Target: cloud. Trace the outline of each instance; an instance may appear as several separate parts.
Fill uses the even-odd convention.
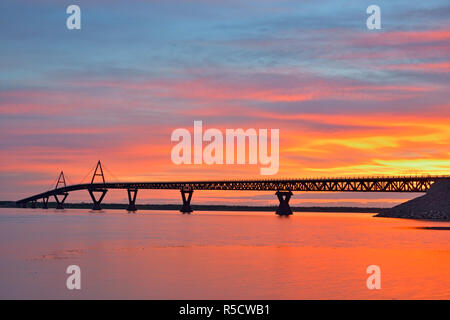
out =
[[[447,2],[434,0],[412,7],[408,1],[382,3],[383,31],[371,32],[365,29],[366,12],[359,3],[336,1],[234,1],[136,1],[132,7],[124,1],[80,1],[84,18],[81,32],[71,32],[65,29],[63,8],[53,0],[31,5],[25,1],[6,1],[0,13],[2,52],[0,82],[0,148],[2,152],[0,173],[8,178],[0,183],[0,198],[15,199],[26,193],[38,192],[53,180],[58,170],[65,169],[73,181],[79,181],[98,159],[102,159],[118,178],[125,180],[209,179],[258,176],[258,166],[175,166],[170,160],[170,132],[179,127],[191,129],[194,120],[202,120],[207,128],[280,128],[280,176],[358,175],[356,174],[448,173],[450,111],[448,86],[450,29],[444,13],[448,11]],[[307,202],[321,204],[326,200],[312,197]],[[250,195],[256,204],[269,200]],[[394,203],[395,199],[380,198],[380,203]],[[377,199],[365,199],[360,204],[373,204]],[[124,199],[124,194],[112,195],[110,199]],[[234,202],[243,194],[229,194]],[[222,201],[221,195],[204,201]],[[346,199],[356,204],[359,199]]]

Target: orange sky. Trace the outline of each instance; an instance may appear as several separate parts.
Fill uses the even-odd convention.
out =
[[[25,24],[8,18],[12,26],[2,34],[4,46],[0,96],[0,200],[14,200],[43,191],[51,185],[60,170],[64,170],[70,183],[79,183],[100,158],[106,167],[106,180],[141,181],[260,178],[260,165],[176,165],[171,162],[171,132],[180,127],[192,131],[194,120],[202,121],[205,129],[276,129],[280,129],[280,165],[277,177],[365,176],[376,175],[448,174],[450,166],[450,78],[450,28],[447,20],[432,10],[413,20],[404,18],[405,8],[392,3],[383,5],[390,14],[382,30],[368,31],[360,16],[365,14],[358,5],[315,7],[319,4],[284,3],[267,1],[258,6],[243,5],[240,9],[226,3],[191,4],[197,17],[180,13],[183,1],[175,8],[167,8],[161,3],[143,3],[144,11],[118,6],[107,10],[93,0],[88,10],[94,23],[77,33],[54,27],[60,22],[59,13],[50,2],[32,11],[23,10],[21,3],[9,6],[10,16],[23,13]],[[303,205],[337,204],[371,206],[389,206],[405,200],[405,195],[327,194],[294,194],[293,203]],[[273,194],[238,192],[197,192],[192,203],[276,203]],[[139,195],[139,201],[165,203],[180,200],[177,192],[149,191]],[[105,201],[125,201],[127,194],[110,192]],[[87,193],[70,195],[69,201],[89,200]],[[45,21],[35,21],[40,13],[47,15]]]

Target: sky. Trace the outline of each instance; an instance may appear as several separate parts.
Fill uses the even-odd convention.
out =
[[[42,1],[2,0],[0,4],[0,200],[15,200],[49,189],[62,169],[70,183],[88,182],[87,175],[98,160],[103,162],[107,181],[145,181],[261,178],[259,165],[175,165],[171,160],[171,133],[178,128],[193,130],[194,120],[201,120],[205,128],[216,128],[224,132],[227,128],[280,129],[280,155],[279,172],[272,178],[430,174],[448,174],[450,166],[450,6],[448,1],[323,1],[215,0],[113,1],[109,0],[69,1]],[[300,205],[390,206],[415,196],[410,194],[296,193],[290,203]],[[248,192],[202,192],[194,193],[193,203],[276,204],[274,193]],[[137,195],[139,203],[177,203],[181,201],[178,191],[144,191]],[[368,30],[366,7],[376,3],[381,9],[381,30]],[[81,30],[68,30],[66,8],[74,3],[81,8]],[[105,201],[126,202],[126,191],[108,193]],[[68,201],[89,201],[88,193],[69,195]]]

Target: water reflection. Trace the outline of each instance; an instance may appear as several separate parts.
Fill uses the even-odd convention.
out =
[[[270,212],[197,212],[191,215],[184,215],[174,211],[141,211],[131,214],[118,210],[105,210],[101,213],[68,209],[63,212],[37,209],[0,209],[0,298],[130,298],[153,299],[414,299],[450,299],[450,241],[447,233],[441,231],[450,229],[450,222],[428,222],[401,219],[373,218],[373,214],[337,213],[297,213],[287,218],[280,218]],[[70,263],[81,266],[84,284],[81,292],[74,293],[65,289],[65,269]],[[366,286],[366,268],[370,265],[379,265],[382,273],[382,290],[368,290]]]

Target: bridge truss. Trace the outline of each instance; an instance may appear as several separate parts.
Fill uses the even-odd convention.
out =
[[[293,192],[380,192],[411,193],[422,193],[428,191],[433,183],[441,179],[450,179],[450,176],[390,176],[372,177],[328,178],[288,179],[242,180],[196,181],[161,182],[105,182],[100,160],[90,183],[65,186],[65,179],[62,187],[58,186],[64,178],[62,171],[55,189],[16,201],[18,205],[26,207],[29,202],[33,208],[38,200],[43,199],[43,208],[47,208],[48,198],[53,196],[57,203],[57,209],[62,209],[65,200],[70,192],[87,189],[93,201],[93,210],[100,210],[102,201],[108,190],[113,189],[127,189],[129,202],[128,211],[136,211],[135,201],[139,189],[154,189],[181,190],[183,204],[180,211],[184,213],[193,212],[190,203],[194,190],[235,190],[258,191],[275,191],[280,203],[277,214],[282,215],[293,214],[288,204]],[[94,182],[95,176],[101,176],[102,182]],[[95,193],[102,193],[98,200],[95,196]]]

